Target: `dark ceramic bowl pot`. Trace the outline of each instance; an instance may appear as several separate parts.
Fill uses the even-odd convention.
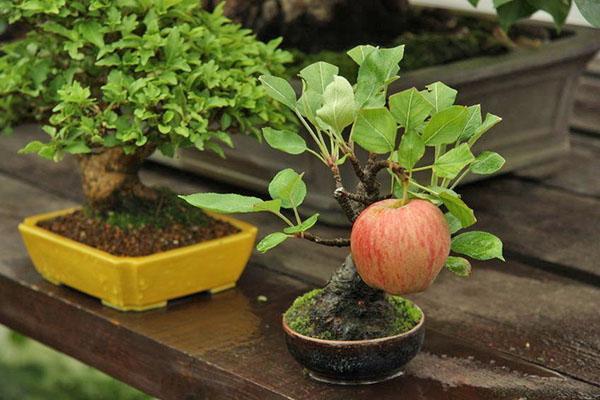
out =
[[[286,334],[286,342],[289,351],[296,360],[308,370],[310,376],[316,380],[329,383],[350,385],[357,384],[371,384],[394,378],[403,374],[402,367],[417,355],[421,348],[424,340],[424,315],[421,310],[422,317],[418,324],[409,331],[398,335],[368,340],[346,341],[325,340],[308,337],[293,331],[283,319],[283,328]]]

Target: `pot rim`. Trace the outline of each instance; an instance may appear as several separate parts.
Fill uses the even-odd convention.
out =
[[[410,336],[415,333],[423,327],[425,320],[425,314],[421,308],[416,303],[412,302],[415,307],[421,312],[421,318],[418,324],[414,326],[411,330],[396,335],[373,339],[351,340],[328,340],[315,338],[301,334],[291,329],[285,320],[285,316],[282,316],[282,323],[284,331],[288,335],[297,337],[303,340],[318,343],[325,344],[333,347],[337,346],[366,345],[399,339]]]

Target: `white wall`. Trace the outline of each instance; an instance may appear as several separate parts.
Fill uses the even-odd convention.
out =
[[[494,13],[493,0],[480,0],[480,3],[476,9],[466,0],[410,0],[411,4],[444,7],[448,8],[463,9],[486,13]],[[579,11],[574,4],[567,19],[567,23],[581,25],[589,25],[581,15]],[[550,15],[544,12],[539,12],[534,14],[533,18],[536,19],[548,21],[553,21]]]

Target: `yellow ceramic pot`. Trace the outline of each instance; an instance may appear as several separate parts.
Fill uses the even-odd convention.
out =
[[[77,209],[69,209],[28,217],[18,226],[30,256],[37,271],[47,280],[55,284],[63,284],[98,298],[106,305],[122,311],[141,311],[165,306],[168,300],[204,291],[215,293],[235,286],[249,259],[256,239],[257,228],[249,224],[227,216],[211,214],[212,216],[230,223],[240,229],[239,233],[189,246],[141,257],[128,257],[116,256],[61,236],[36,226],[36,222],[72,212]]]

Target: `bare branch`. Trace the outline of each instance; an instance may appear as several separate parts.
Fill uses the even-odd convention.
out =
[[[298,233],[296,236],[313,242],[319,244],[332,247],[346,247],[350,246],[350,238],[332,238],[334,239],[326,238],[322,238],[307,232],[302,233]]]

